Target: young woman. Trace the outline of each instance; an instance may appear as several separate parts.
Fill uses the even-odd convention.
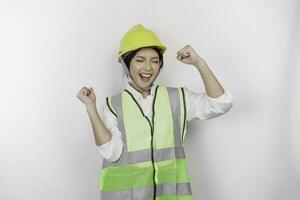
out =
[[[146,200],[150,199],[161,200],[188,200],[192,199],[191,187],[183,145],[186,133],[187,122],[196,119],[206,120],[225,114],[232,106],[232,95],[222,87],[206,63],[191,46],[187,45],[177,52],[177,59],[181,62],[194,66],[199,72],[205,86],[205,92],[197,93],[192,91],[185,87],[171,87],[163,85],[155,85],[154,83],[163,66],[163,54],[166,49],[155,33],[139,24],[129,29],[121,41],[118,61],[121,63],[128,79],[126,87],[119,93],[106,98],[106,104],[103,108],[103,122],[98,113],[96,106],[96,96],[92,87],[82,87],[77,96],[86,106],[91,122],[95,140],[100,152],[104,156],[99,184],[102,200]]]

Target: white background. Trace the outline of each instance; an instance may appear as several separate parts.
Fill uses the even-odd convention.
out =
[[[98,182],[102,158],[96,148],[89,119],[85,107],[76,96],[82,86],[93,87],[97,96],[97,106],[100,113],[106,96],[112,95],[124,88],[121,66],[117,61],[118,46],[122,37],[131,26],[140,23],[157,33],[168,48],[165,54],[165,67],[155,82],[175,86],[185,86],[197,92],[204,91],[203,82],[196,68],[191,65],[186,65],[176,60],[176,52],[189,43],[207,63],[225,89],[232,93],[234,100],[232,109],[224,115],[207,121],[195,120],[189,123],[185,146],[191,178],[194,200],[300,200],[300,141],[299,120],[300,108],[299,103],[300,53],[300,5],[298,0],[227,0],[190,0],[180,1],[136,0],[108,1],[84,0],[54,0],[42,1],[38,0],[16,1],[0,0],[0,83],[1,87],[0,118],[0,200],[68,200],[99,199]]]

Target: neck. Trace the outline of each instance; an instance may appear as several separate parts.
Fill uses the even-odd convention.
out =
[[[150,90],[146,91],[143,90],[134,83],[129,82],[130,85],[140,93],[142,94],[143,98],[146,98],[149,94],[150,96]]]

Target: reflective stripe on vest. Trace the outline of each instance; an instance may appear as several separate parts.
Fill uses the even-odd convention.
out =
[[[144,114],[138,103],[130,92],[126,89],[120,94],[107,98],[107,103],[114,115],[117,116],[119,130],[121,131],[124,143],[124,148],[121,157],[116,162],[110,162],[104,159],[102,164],[101,175],[99,184],[102,200],[112,199],[137,200],[153,199],[160,200],[182,199],[183,200],[192,199],[186,160],[182,144],[186,130],[186,115],[185,102],[183,88],[176,88],[161,86],[157,86],[155,90],[155,95],[153,100],[152,115],[152,119],[148,119]]]
[[[190,189],[191,187],[189,183],[179,183],[177,184],[161,184],[156,186],[157,190],[156,196],[155,200],[159,200],[163,197],[165,198],[163,199],[186,200],[192,200],[191,195],[191,191]],[[101,199],[106,200],[124,200],[122,199],[129,200],[153,200],[153,186],[148,187],[126,190],[124,190],[116,192],[101,192]]]

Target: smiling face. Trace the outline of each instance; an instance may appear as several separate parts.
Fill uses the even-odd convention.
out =
[[[158,75],[160,70],[160,62],[158,53],[153,49],[149,47],[147,47],[139,50],[130,62],[130,73],[134,81],[132,84],[137,90],[141,92],[146,92],[142,90],[140,89],[142,88],[150,85],[154,82]],[[149,94],[149,91],[146,93]]]

